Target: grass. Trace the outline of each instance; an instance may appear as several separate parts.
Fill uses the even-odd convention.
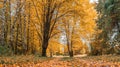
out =
[[[31,55],[21,55],[19,56],[8,56],[2,57],[4,56],[0,57],[0,64],[9,64],[22,63],[35,62],[35,63],[48,60],[53,58],[42,57]]]

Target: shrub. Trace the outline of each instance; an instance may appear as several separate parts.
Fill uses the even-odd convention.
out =
[[[12,54],[12,50],[11,52],[10,48],[7,47],[9,46],[0,46],[0,56],[8,56]]]

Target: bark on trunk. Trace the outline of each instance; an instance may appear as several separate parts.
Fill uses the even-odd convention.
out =
[[[46,54],[46,48],[43,48],[42,51],[42,56],[44,57],[48,56]]]
[[[42,44],[42,55],[43,57],[47,57],[46,52],[48,44],[48,39],[45,37]]]
[[[43,35],[43,36],[42,49],[42,56],[45,57],[46,57],[46,52],[48,44],[48,35],[46,34]],[[45,31],[43,32],[45,33]]]
[[[69,53],[70,57],[73,57],[73,51],[70,51]]]
[[[70,49],[70,45],[67,45],[68,47],[69,56],[72,57],[73,57],[73,53],[72,46]]]

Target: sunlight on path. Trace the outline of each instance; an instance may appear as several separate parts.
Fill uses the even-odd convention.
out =
[[[88,55],[86,54],[82,54],[84,55],[74,55],[74,57],[84,57]],[[58,56],[54,55],[53,57],[57,57],[55,58],[60,57],[61,58],[66,57],[70,57],[68,56],[64,56],[62,55]]]

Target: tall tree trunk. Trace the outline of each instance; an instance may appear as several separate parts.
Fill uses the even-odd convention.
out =
[[[46,10],[44,18],[46,19],[44,22],[43,27],[44,31],[43,29],[43,36],[42,49],[42,56],[46,57],[46,51],[48,46],[50,34],[50,21],[51,23],[50,14],[50,0],[46,1],[48,2],[47,6],[47,10]]]
[[[66,34],[67,42],[68,52],[70,57],[74,57],[73,56],[72,43],[72,36],[73,32],[71,32],[70,25],[70,23],[68,23],[66,27]],[[67,31],[67,29],[68,29],[68,30]],[[73,31],[73,30],[72,29],[72,31]]]
[[[28,22],[27,35],[27,51],[25,52],[29,52],[30,39],[30,37],[28,36],[30,36],[29,32],[30,34],[30,21],[31,23],[30,19],[31,21],[30,16],[30,10],[31,6],[30,8],[30,2],[28,8],[29,6],[29,13],[28,18]]]
[[[11,0],[9,0],[9,17],[10,27],[9,31],[10,29],[9,33],[10,37],[9,38],[9,44],[11,48],[12,51],[14,51],[14,47],[12,37],[13,33],[12,35],[12,24],[11,11]]]
[[[5,0],[4,3],[5,1],[4,5],[4,9],[5,13],[4,14],[5,17],[4,22],[5,20],[4,27],[4,45],[8,45],[7,41],[8,33],[8,19],[7,6],[7,1]]]
[[[48,39],[45,38],[43,41],[42,46],[42,56],[45,57],[47,56],[46,53],[47,48],[48,44]]]
[[[42,47],[42,56],[44,57],[48,56],[46,54],[46,49],[48,48]]]
[[[23,19],[24,17],[23,22],[23,38],[22,36],[23,40],[23,51],[21,51],[25,54],[27,49],[26,48],[26,39],[27,41],[26,37],[27,39],[26,33],[26,29],[27,31],[26,26],[26,0],[25,1],[24,10]]]
[[[70,49],[69,53],[70,57],[73,57],[73,53],[72,44],[69,45]]]
[[[73,57],[73,51],[71,45],[72,44],[67,44],[68,48],[69,56],[72,57]]]
[[[1,26],[2,30],[1,29],[2,33],[2,45],[5,45],[5,42],[4,39],[5,41],[4,37],[5,31],[4,33],[5,25],[5,17],[6,5],[6,1],[8,0],[4,0],[3,5],[2,16],[4,17],[2,21],[2,28]]]
[[[19,23],[17,23],[17,27],[16,36],[15,48],[15,54],[17,54],[18,49],[17,48],[18,44],[18,40],[19,30]]]

